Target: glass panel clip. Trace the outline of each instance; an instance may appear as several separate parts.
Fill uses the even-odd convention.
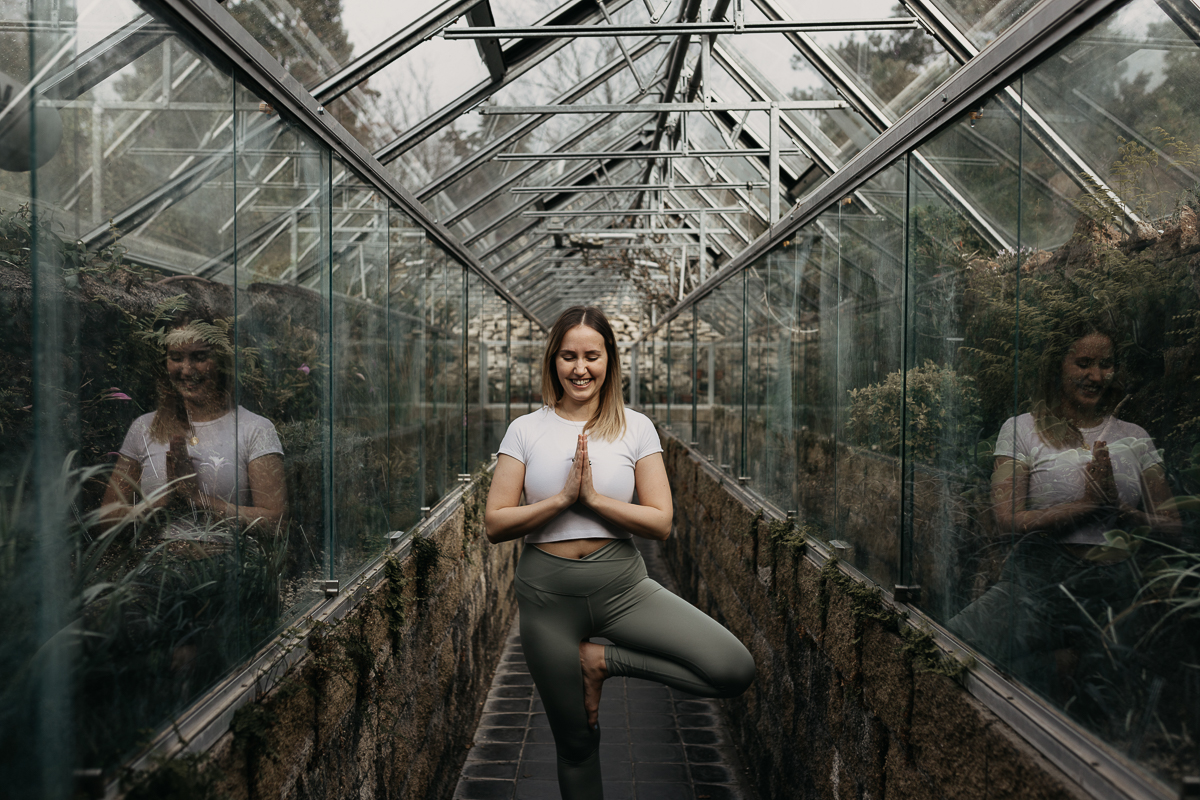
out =
[[[1183,778],[1179,796],[1180,800],[1191,800],[1195,798],[1200,798],[1200,776],[1188,776]]]
[[[918,585],[895,585],[893,592],[893,597],[896,602],[903,603],[914,604],[920,602],[921,587]]]
[[[751,476],[738,476],[737,479],[739,485],[745,485],[749,484],[751,480]]]
[[[321,582],[322,589],[325,596],[329,597],[338,596],[340,589],[340,580],[334,579],[336,580],[326,580]]]
[[[843,540],[834,539],[829,541],[829,546],[835,551],[835,555],[839,560],[843,560],[851,556],[853,551],[852,545],[848,542]]]

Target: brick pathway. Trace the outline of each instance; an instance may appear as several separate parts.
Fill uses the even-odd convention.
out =
[[[606,800],[756,800],[743,778],[734,748],[722,726],[718,701],[700,698],[647,681],[630,678],[613,678],[605,682],[600,711],[602,731],[601,764]],[[454,796],[455,800],[559,800],[555,754],[552,736],[540,701],[524,662],[517,625],[513,627],[486,702],[482,719]],[[652,543],[638,541],[652,576],[669,587]]]

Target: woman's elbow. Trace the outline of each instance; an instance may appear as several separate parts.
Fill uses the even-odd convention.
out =
[[[491,513],[485,512],[484,521],[484,530],[485,536],[490,544],[497,544],[504,540],[500,537],[501,533],[497,521]]]

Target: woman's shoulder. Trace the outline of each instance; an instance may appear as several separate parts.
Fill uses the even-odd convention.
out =
[[[261,415],[255,413],[242,406],[238,405],[235,410],[236,420],[239,428],[244,426],[251,428],[269,429],[274,430],[275,426],[269,419]]]
[[[543,406],[533,411],[513,418],[508,427],[509,431],[522,431],[534,429],[543,424],[548,420],[548,414],[553,412],[548,406]]]
[[[648,416],[641,412],[626,406],[624,409],[627,427],[633,428],[635,425],[639,428],[653,428],[655,424]]]
[[[154,416],[157,411],[149,411],[147,413],[140,415],[130,423],[130,428],[126,434],[126,438],[130,437],[130,434],[142,434],[149,433],[150,427],[154,421]]]

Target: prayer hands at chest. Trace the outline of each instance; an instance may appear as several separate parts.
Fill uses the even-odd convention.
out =
[[[577,445],[571,468],[561,494],[568,504],[573,504],[577,502],[589,507],[593,507],[599,495],[594,488],[592,473],[592,466],[588,452],[588,442],[586,434],[580,434],[577,439]]]

